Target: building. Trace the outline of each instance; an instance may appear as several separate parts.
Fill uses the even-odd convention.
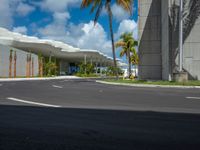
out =
[[[56,59],[59,66],[59,74],[61,75],[68,74],[72,74],[76,68],[77,64],[83,62],[87,62],[92,63],[96,66],[111,66],[113,63],[112,58],[111,58],[97,50],[91,50],[75,48],[67,44],[61,42],[50,40],[42,40],[35,37],[31,37],[16,33],[11,32],[4,28],[0,28],[0,77],[12,77],[16,76],[20,77],[31,76],[36,76],[40,74],[39,58],[38,55],[40,54],[45,57],[49,59],[57,58]]]
[[[173,73],[177,72],[178,64],[178,54],[179,46],[178,48],[179,22],[179,0],[139,0],[139,56],[140,60],[139,69],[139,76],[141,79],[164,80],[173,80]],[[183,67],[185,71],[189,73],[189,79],[195,79],[200,80],[200,16],[200,0],[183,0],[184,4],[183,33],[184,39],[183,52]]]

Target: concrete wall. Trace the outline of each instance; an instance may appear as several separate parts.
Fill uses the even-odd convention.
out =
[[[189,76],[189,79],[196,79],[200,80],[200,17],[200,1],[198,1],[184,0],[184,13],[183,30],[184,38],[183,36],[184,41],[183,48],[183,66],[184,70],[188,72]],[[179,27],[178,20],[179,18],[177,13],[175,13],[179,11],[179,0],[169,0],[169,20],[171,20],[169,26],[171,26],[170,30],[169,31],[170,44],[171,58],[172,58],[171,62],[172,72],[177,72],[177,69],[179,65],[178,62],[179,55],[178,50],[179,50],[178,43]],[[190,6],[194,7],[191,11]]]
[[[16,75],[19,76],[26,76],[26,70],[27,54],[29,53],[20,50],[18,49],[3,45],[0,44],[0,77],[9,77],[9,58],[11,48],[13,51],[13,55],[12,72],[12,77],[14,74],[14,52],[15,50],[17,55],[16,68]],[[34,54],[32,54],[32,57],[34,61],[34,76],[37,76],[38,74],[38,56]]]
[[[139,66],[139,75],[140,79],[161,79],[162,77],[162,73],[161,52],[161,29],[160,25],[161,15],[161,1],[159,0],[139,0],[139,57],[140,61]]]
[[[139,50],[140,63],[139,66],[139,75],[141,79],[152,79],[159,80],[157,79],[170,80],[173,78],[173,73],[177,72],[178,64],[178,58],[179,54],[178,51],[179,27],[178,20],[179,4],[179,0],[139,0]],[[184,15],[185,13],[184,30],[183,61],[183,66],[184,70],[188,72],[190,79],[196,79],[200,80],[200,17],[200,1],[184,0]],[[189,8],[189,6],[193,6],[192,11]],[[197,8],[193,7],[195,6],[199,6]]]

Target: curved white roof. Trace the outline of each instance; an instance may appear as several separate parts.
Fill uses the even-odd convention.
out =
[[[0,28],[0,44],[7,45],[26,51],[30,51],[34,53],[39,53],[40,51],[43,55],[47,56],[52,55],[58,58],[73,60],[81,59],[80,60],[81,62],[86,54],[88,58],[95,59],[95,60],[100,62],[101,61],[109,63],[112,63],[112,58],[104,54],[97,50],[84,49],[76,48],[72,46],[62,42],[58,41],[42,39],[35,37],[23,35],[19,33],[15,33],[8,30],[4,28]]]

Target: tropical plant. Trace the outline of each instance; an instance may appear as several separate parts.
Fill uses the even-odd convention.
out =
[[[86,63],[86,64],[83,62],[79,64],[79,69],[78,73],[83,74],[88,74],[86,75],[93,74],[95,72],[94,65],[90,63]]]
[[[10,79],[12,76],[12,65],[13,55],[12,57],[13,53],[12,55],[13,51],[11,48],[10,52],[9,61],[9,75]]]
[[[32,57],[32,78],[34,75],[34,57]]]
[[[126,59],[127,57],[129,68],[128,66],[129,70],[128,68],[129,78],[131,75],[131,63],[136,64],[136,60],[138,63],[138,58],[137,53],[135,49],[135,46],[137,46],[137,41],[135,41],[132,35],[132,33],[124,33],[120,36],[120,40],[119,41],[115,43],[116,48],[122,47],[120,48],[122,48],[120,52],[120,57],[126,56]]]
[[[112,18],[111,1],[113,0],[82,0],[81,8],[84,8],[88,7],[92,5],[90,13],[92,13],[96,10],[94,21],[94,23],[95,25],[102,11],[103,6],[104,7],[106,8],[109,19],[109,23],[110,33],[112,45],[112,49],[114,68],[118,68],[117,67],[117,64],[115,51],[114,40],[113,29],[112,22],[113,16]],[[126,11],[132,14],[132,8],[133,0],[115,0],[116,4],[121,7]],[[117,80],[118,78],[118,73],[117,69],[115,69],[115,73]]]
[[[55,76],[57,73],[57,66],[55,62],[54,62],[48,61],[50,62],[45,63],[44,67],[45,71],[45,75],[49,77],[51,76]]]
[[[14,53],[14,76],[16,79],[16,72],[17,68],[16,67],[17,57],[16,50]]]
[[[44,57],[43,57],[41,52],[39,52],[38,55],[38,59],[39,69],[38,67],[39,71],[39,76],[42,77],[43,75],[43,63]]]

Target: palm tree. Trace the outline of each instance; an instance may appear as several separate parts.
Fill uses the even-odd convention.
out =
[[[29,73],[29,54],[27,54],[26,57],[26,77],[30,76],[29,75],[28,71]]]
[[[10,52],[9,61],[9,76],[11,79],[12,75],[12,65],[13,55],[12,57],[13,50],[11,48]]]
[[[32,77],[34,77],[34,57],[32,57]]]
[[[122,48],[120,53],[120,57],[123,57],[125,55],[128,61],[129,69],[128,68],[129,78],[131,75],[131,63],[134,62],[130,59],[136,54],[137,54],[135,48],[136,45],[137,47],[137,40],[136,42],[132,36],[132,33],[124,33],[120,36],[120,40],[119,41],[115,43],[116,48],[122,47],[120,48]]]
[[[109,23],[110,33],[112,45],[112,50],[114,65],[116,78],[118,79],[118,74],[116,58],[114,42],[113,28],[112,25],[112,18],[111,1],[113,0],[82,0],[81,8],[85,8],[90,6],[91,5],[92,5],[90,13],[92,13],[96,10],[94,21],[94,23],[95,25],[102,11],[102,9],[104,6],[107,11],[109,19]],[[131,14],[132,14],[132,8],[133,0],[115,0],[115,1],[117,5],[122,7],[125,10]]]
[[[16,50],[14,53],[14,78],[16,78],[16,72],[17,68],[16,67],[17,57]]]
[[[131,63],[135,65],[135,75],[137,74],[137,70],[136,72],[137,68],[137,67],[139,63],[139,58],[138,54],[134,48],[134,51],[132,52],[131,59]]]

